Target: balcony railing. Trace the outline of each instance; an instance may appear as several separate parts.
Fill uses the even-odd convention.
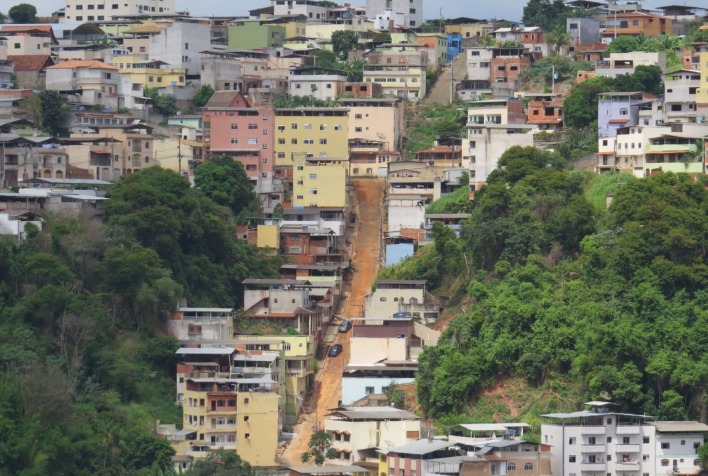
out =
[[[621,435],[639,435],[641,429],[639,425],[617,425],[616,430],[616,434]]]
[[[638,444],[618,444],[615,448],[617,453],[639,453],[641,450],[641,446]]]
[[[605,463],[599,463],[595,462],[597,463],[581,463],[581,471],[584,472],[605,472]]]
[[[584,435],[603,435],[607,432],[605,426],[599,425],[595,426],[585,426],[581,427],[581,434]]]
[[[604,444],[585,444],[581,446],[581,453],[605,453],[606,449],[606,445]]]

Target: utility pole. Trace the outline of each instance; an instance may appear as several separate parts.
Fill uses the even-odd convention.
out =
[[[182,175],[181,162],[182,157],[181,150],[181,131],[180,134],[178,138],[178,172],[180,176]]]
[[[451,105],[453,102],[454,79],[454,62],[453,60],[450,64],[450,73],[451,71],[450,80],[450,96],[449,101]]]

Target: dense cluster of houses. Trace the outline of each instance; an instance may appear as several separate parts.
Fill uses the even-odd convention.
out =
[[[617,36],[682,34],[700,15],[701,8],[666,6],[661,13],[645,11],[639,2],[571,0],[568,5],[585,8],[590,15],[566,20],[569,43],[557,44],[538,26],[461,17],[424,30],[423,0],[367,0],[365,7],[315,0],[274,0],[246,15],[201,18],[177,11],[175,0],[127,0],[113,4],[95,0],[68,0],[46,23],[0,26],[0,232],[22,241],[27,222],[42,226],[38,218],[47,210],[68,211],[102,219],[106,190],[120,177],[158,164],[192,179],[195,166],[211,158],[225,156],[241,163],[260,201],[261,214],[238,228],[238,236],[264,251],[288,257],[277,279],[245,279],[242,310],[180,306],[169,319],[169,332],[179,340],[176,393],[183,421],[157,430],[175,446],[175,468],[181,470],[216,449],[236,450],[245,461],[274,474],[487,475],[614,474],[694,474],[698,467],[696,450],[708,433],[708,426],[692,422],[657,422],[646,416],[615,413],[607,402],[590,402],[580,412],[545,415],[539,444],[524,441],[525,422],[455,425],[444,436],[434,436],[414,413],[388,405],[382,397],[393,386],[414,383],[423,345],[435,345],[440,334],[427,326],[438,318],[442,305],[428,291],[424,280],[378,280],[365,299],[363,317],[352,320],[349,357],[342,370],[342,400],[327,409],[324,428],[331,436],[336,458],[327,459],[327,467],[278,469],[278,458],[313,388],[318,363],[344,317],[338,314],[350,268],[350,233],[356,217],[350,208],[350,178],[385,178],[383,261],[389,266],[412,254],[417,246],[431,241],[432,225],[438,221],[458,233],[467,214],[427,214],[426,205],[461,187],[463,174],[469,175],[471,197],[484,184],[503,153],[513,146],[539,146],[563,126],[563,90],[523,92],[524,71],[548,55],[561,54],[596,63],[594,70],[580,71],[575,81],[630,74],[640,65],[657,65],[664,72],[665,95],[657,97],[644,92],[606,92],[599,97],[597,172],[624,171],[642,177],[661,171],[705,173],[708,101],[708,43],[683,51],[683,69],[668,71],[665,53],[606,53],[607,45]],[[442,138],[408,158],[405,153],[406,110],[428,94],[428,76],[449,70],[460,54],[467,68],[464,77],[450,79],[450,96],[465,100],[467,138]],[[18,119],[22,100],[45,88],[65,96],[69,104],[68,137],[44,136],[33,117]],[[362,76],[353,82],[348,72],[310,61],[318,50],[332,50],[335,31],[353,31],[357,40],[348,58],[364,60]],[[156,123],[154,97],[146,96],[146,87],[174,97],[182,113]],[[307,98],[318,106],[280,107],[278,100],[286,95]],[[202,108],[194,108],[193,100],[202,84],[216,91]]]

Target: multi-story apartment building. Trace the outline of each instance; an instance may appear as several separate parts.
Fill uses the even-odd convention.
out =
[[[492,49],[492,57],[490,67],[490,82],[495,83],[507,83],[511,85],[516,85],[522,72],[531,66],[533,55],[526,47],[496,47]]]
[[[543,415],[547,422],[541,425],[541,442],[551,446],[551,466],[553,474],[637,474],[650,475],[695,474],[700,468],[697,458],[697,449],[704,441],[708,426],[695,422],[650,422],[654,417],[614,412],[610,402],[592,402],[585,403],[587,409],[575,412]]]
[[[129,15],[152,14],[176,14],[176,0],[120,0],[113,3],[102,0],[66,0],[65,7],[65,14],[61,21],[63,23],[72,23],[108,21]]]
[[[574,46],[599,43],[600,41],[600,23],[596,19],[590,18],[568,18],[566,21],[566,31],[570,36]]]
[[[231,339],[233,336],[233,308],[201,308],[179,307],[176,311],[171,314],[168,324],[170,334],[181,341],[222,341]]]
[[[322,108],[308,107],[306,108],[281,108],[276,110],[275,125],[275,136],[276,166],[292,166],[294,154],[303,153],[309,158],[329,158],[348,159],[348,140],[349,136],[348,119],[349,110],[345,108]]]
[[[176,19],[158,33],[149,37],[148,51],[150,59],[156,59],[166,63],[169,67],[184,70],[187,80],[199,80],[202,68],[202,57],[201,52],[211,48],[210,31],[210,25],[196,20]]]
[[[415,45],[410,48],[400,45],[387,45],[398,50],[377,50],[370,53],[367,57],[367,63],[364,67],[363,77],[365,82],[369,82],[382,84],[383,95],[397,97],[407,101],[416,102],[425,97],[426,89],[427,54]]]
[[[663,73],[666,69],[666,57],[665,53],[659,52],[633,52],[629,53],[610,53],[610,58],[596,62],[596,75],[602,77],[609,77],[613,78],[623,75],[632,75],[635,71],[637,66],[659,66]]]
[[[635,126],[619,128],[615,137],[602,137],[598,139],[598,161],[596,169],[599,173],[611,171],[631,173],[640,178],[649,176],[660,171],[679,173],[699,174],[703,172],[703,163],[699,160],[701,153],[697,145],[708,133],[708,128],[697,124],[674,123],[664,126]]]
[[[553,94],[534,94],[525,96],[530,99],[527,105],[527,123],[537,126],[541,130],[557,130],[563,127],[563,111],[564,105],[563,98]]]
[[[468,117],[467,124],[476,126],[480,125],[525,124],[527,117],[523,110],[523,103],[517,98],[502,98],[498,99],[491,99],[471,101],[468,104],[468,108],[467,113]]]
[[[204,50],[202,54],[202,61],[201,82],[210,86],[217,91],[226,91],[233,90],[248,93],[248,85],[249,81],[259,77],[269,67],[268,52],[252,51]]]
[[[449,62],[448,54],[448,36],[440,33],[417,33],[415,36],[418,45],[422,46],[428,55],[428,67],[432,69],[439,70],[441,67]]]
[[[343,84],[348,80],[345,72],[337,69],[314,67],[303,67],[291,70],[288,78],[289,86],[289,94],[292,96],[310,96],[316,99],[326,101],[334,101],[337,97],[339,86]]]
[[[275,111],[271,104],[252,104],[238,91],[217,91],[209,100],[202,113],[205,141],[209,149],[210,156],[229,156],[242,163],[249,177],[259,193],[267,193],[272,180],[274,164],[274,135]]]
[[[436,319],[440,312],[440,305],[435,297],[427,291],[427,280],[380,280],[375,283],[375,291],[365,296],[365,305],[364,316],[369,317],[391,317],[403,316],[418,319]]]
[[[491,62],[493,55],[493,50],[488,47],[475,47],[467,49],[467,79],[473,81],[489,81],[491,76]]]
[[[708,46],[702,48],[699,54],[698,53],[700,68],[700,86],[696,93],[696,99],[700,122],[707,120],[708,116]]]
[[[293,158],[293,192],[292,203],[293,207],[325,207],[346,208],[348,196],[346,189],[348,164],[348,157],[340,158],[319,157],[307,158],[304,153],[294,153]]]
[[[497,168],[498,162],[504,152],[515,146],[525,147],[533,145],[533,136],[537,129],[535,125],[511,124],[486,124],[484,125],[468,125],[468,139],[463,144],[463,165],[469,166],[470,184],[470,191],[473,193],[486,183],[487,177]]]
[[[598,137],[613,137],[617,135],[617,129],[632,126],[639,124],[639,113],[640,107],[646,103],[642,92],[609,92],[600,94],[598,106]]]
[[[424,23],[423,0],[366,0],[366,16],[370,19],[375,19],[377,29],[389,30],[389,20],[395,19],[395,26],[399,26],[407,28],[414,28],[418,27]]]
[[[697,92],[700,87],[700,72],[696,70],[682,70],[664,74],[664,83],[665,91],[663,112],[664,110],[664,119],[665,123],[680,122],[690,123],[697,121]]]
[[[374,98],[370,99],[350,98],[341,98],[339,101],[340,105],[349,109],[349,129],[350,139],[357,139],[374,141],[383,143],[385,150],[395,150],[400,147],[404,118],[400,100],[396,98]]]
[[[199,348],[180,348],[176,353],[183,359],[177,366],[177,398],[183,409],[183,431],[189,434],[190,444],[179,448],[184,456],[205,457],[214,449],[237,451],[240,457],[254,466],[270,466],[274,464],[274,458],[282,425],[281,417],[283,381],[280,353],[256,350],[238,350],[232,347],[203,347]]]

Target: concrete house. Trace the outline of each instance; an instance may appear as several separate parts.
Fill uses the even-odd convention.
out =
[[[609,92],[599,94],[598,113],[598,137],[611,137],[616,136],[618,128],[628,127],[639,124],[639,108],[646,103],[643,92]]]
[[[132,99],[129,86],[125,91],[127,83],[123,81],[117,67],[98,61],[71,60],[51,66],[46,69],[46,85],[47,89],[58,91],[66,95],[71,103],[88,106],[101,105],[109,107],[113,110],[132,106]]]
[[[324,429],[331,435],[333,445],[338,457],[330,462],[338,464],[355,464],[377,471],[379,464],[379,456],[375,449],[387,446],[399,446],[419,440],[421,431],[420,417],[407,411],[388,406],[368,406],[364,407],[345,406],[332,410],[325,418]]]
[[[389,98],[340,98],[339,102],[341,106],[349,109],[349,139],[359,139],[382,142],[385,150],[396,150],[400,145],[403,129],[403,113],[400,99],[388,97]],[[376,85],[376,83],[364,83],[368,85]]]
[[[681,70],[664,74],[665,97],[664,95],[664,120],[666,123],[679,122],[691,123],[697,121],[697,92],[700,87],[700,71],[696,70]]]
[[[370,19],[376,19],[375,29],[388,30],[392,21],[394,26],[398,26],[408,28],[416,28],[424,23],[423,0],[366,0],[366,16]]]
[[[448,441],[430,438],[418,440],[412,443],[396,447],[388,448],[387,453],[387,461],[389,472],[393,471],[395,475],[405,476],[426,475],[439,474],[440,470],[440,463],[445,461],[444,458],[459,457],[458,449]]]
[[[571,37],[574,46],[599,43],[600,41],[600,23],[596,19],[590,18],[568,18],[566,21],[566,31]]]
[[[391,44],[389,45],[381,45],[381,48],[371,52],[366,57],[367,63],[364,67],[363,77],[365,82],[380,83],[384,95],[397,97],[407,101],[416,102],[424,97],[426,93],[426,71],[428,67],[428,55],[416,45]]]
[[[635,71],[637,66],[659,66],[663,73],[666,69],[666,57],[665,53],[657,52],[632,52],[630,53],[610,53],[609,59],[600,60],[596,64],[596,76],[614,78],[621,75],[632,75]]]
[[[170,334],[181,341],[222,341],[232,339],[233,335],[233,308],[201,308],[179,307],[176,311],[171,314],[168,324]]]
[[[87,21],[107,21],[127,15],[154,14],[174,14],[176,11],[176,0],[124,0],[119,3],[107,4],[105,2],[97,0],[66,0],[65,15],[59,20],[63,23],[71,23]]]
[[[671,35],[673,33],[672,26],[672,19],[660,16],[637,11],[632,12],[625,12],[608,15],[606,19],[606,27],[602,32],[603,42],[611,42],[614,37],[619,36],[640,36],[638,35],[652,36]]]
[[[440,311],[440,306],[435,297],[428,293],[425,280],[380,280],[375,283],[375,290],[365,297],[365,304],[364,315],[368,317],[398,317],[403,316],[415,319],[436,319]]]
[[[289,83],[289,87],[288,91],[291,96],[310,96],[323,101],[334,101],[337,97],[339,86],[347,81],[346,74],[342,71],[328,68],[310,67],[304,67],[291,70],[288,79]]]

